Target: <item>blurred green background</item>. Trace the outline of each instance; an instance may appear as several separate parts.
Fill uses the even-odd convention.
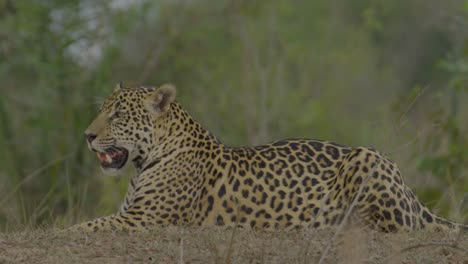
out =
[[[111,213],[117,209],[125,192],[128,178],[104,177],[99,169],[97,159],[85,146],[83,131],[97,113],[98,104],[121,79],[128,83],[155,85],[170,82],[178,86],[178,99],[193,116],[225,143],[231,145],[261,144],[278,138],[301,137],[324,139],[355,146],[361,145],[377,148],[399,163],[405,180],[435,212],[462,222],[468,215],[468,24],[468,0],[356,0],[350,1],[328,0],[300,1],[260,0],[118,0],[104,1],[82,0],[0,0],[0,230],[7,231],[34,227],[66,226],[82,220]]]

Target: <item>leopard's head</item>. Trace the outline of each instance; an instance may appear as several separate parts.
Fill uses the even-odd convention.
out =
[[[85,132],[86,139],[89,149],[96,152],[102,169],[106,174],[115,175],[119,173],[123,167],[131,161],[137,162],[143,161],[148,157],[148,153],[158,146],[159,141],[163,140],[166,130],[167,116],[170,114],[171,104],[175,100],[176,90],[174,86],[166,84],[158,88],[150,87],[123,87],[119,84],[115,90],[103,103],[101,107],[100,112]]]

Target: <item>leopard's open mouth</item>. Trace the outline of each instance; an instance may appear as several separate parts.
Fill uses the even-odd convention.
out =
[[[127,161],[128,157],[128,152],[126,149],[117,147],[110,147],[112,148],[108,148],[105,152],[97,152],[97,155],[100,161],[102,167],[105,169],[111,168],[116,169],[120,169],[124,166]]]

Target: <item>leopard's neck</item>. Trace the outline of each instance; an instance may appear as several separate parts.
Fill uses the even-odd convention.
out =
[[[194,154],[196,149],[212,150],[221,148],[225,146],[210,132],[204,128],[201,124],[194,120],[182,106],[178,102],[173,102],[169,113],[161,120],[163,124],[164,134],[158,135],[156,141],[158,142],[152,146],[146,158],[138,157],[134,160],[134,164],[138,171],[141,173],[157,164],[164,159],[176,157],[179,153]]]

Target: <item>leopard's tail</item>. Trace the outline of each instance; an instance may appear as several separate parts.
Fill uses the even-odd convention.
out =
[[[461,223],[449,220],[434,213],[426,206],[420,201],[416,197],[416,203],[415,207],[420,208],[418,211],[420,220],[415,223],[416,225],[412,229],[425,229],[425,228],[437,230],[448,231],[455,231],[460,230],[458,231],[468,232],[468,225]]]
[[[468,225],[451,221],[442,217],[435,215],[434,214],[434,219],[435,227],[444,230],[461,230],[465,232],[468,232]]]

